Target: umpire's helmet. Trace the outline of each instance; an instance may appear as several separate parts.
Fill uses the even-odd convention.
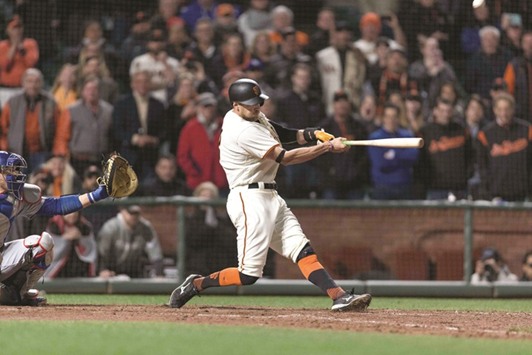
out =
[[[229,98],[231,102],[235,102],[247,105],[263,104],[265,100],[270,98],[262,92],[259,85],[256,81],[249,79],[245,78],[234,81],[229,88]]]

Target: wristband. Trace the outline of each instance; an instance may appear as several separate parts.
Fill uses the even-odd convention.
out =
[[[100,185],[97,189],[89,193],[88,194],[88,198],[91,204],[92,204],[108,197],[109,196],[107,192],[106,188],[104,185]]]
[[[307,143],[315,142],[317,139],[315,133],[315,132],[317,129],[318,128],[314,128],[310,127],[312,128],[305,128],[303,131],[303,136],[304,138]]]

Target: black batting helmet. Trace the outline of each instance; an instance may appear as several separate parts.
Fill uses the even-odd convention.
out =
[[[247,105],[263,104],[265,100],[270,98],[262,92],[259,85],[256,81],[249,79],[245,78],[234,81],[229,88],[229,98],[231,102],[235,102]]]

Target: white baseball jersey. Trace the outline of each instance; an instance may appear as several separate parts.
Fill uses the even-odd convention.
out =
[[[297,219],[275,189],[266,189],[262,183],[273,183],[279,166],[274,160],[264,158],[269,151],[280,144],[272,127],[267,127],[265,117],[260,118],[262,122],[251,122],[245,120],[230,110],[224,118],[220,142],[220,162],[225,171],[231,190],[228,196],[227,205],[228,214],[237,230],[238,264],[239,271],[246,275],[257,277],[261,277],[268,251],[270,247],[279,254],[295,262],[299,253],[308,242]],[[247,188],[250,183],[259,183],[259,188]]]
[[[268,151],[281,144],[272,135],[269,130],[264,124],[257,122],[251,122],[244,119],[232,111],[229,111],[224,118],[222,128],[220,143],[220,162],[226,174],[230,188],[241,186],[246,186],[251,183],[258,182],[265,182],[270,183],[274,182],[278,170],[279,164],[274,161],[263,158]]]

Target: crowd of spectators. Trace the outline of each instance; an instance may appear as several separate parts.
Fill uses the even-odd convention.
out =
[[[0,22],[6,31],[0,46],[0,148],[26,156],[34,178],[53,195],[72,193],[78,185],[95,183],[94,175],[102,156],[116,149],[131,162],[141,179],[137,196],[191,195],[202,182],[213,182],[222,197],[227,194],[227,182],[218,161],[218,139],[223,115],[231,108],[227,93],[230,84],[241,77],[254,78],[271,98],[262,108],[267,117],[291,128],[320,127],[337,136],[355,139],[421,136],[426,141],[423,150],[368,148],[352,148],[350,153],[336,158],[325,157],[297,167],[282,167],[277,183],[289,198],[360,199],[474,199],[524,201],[532,195],[532,9],[527,1],[486,0],[474,8],[469,1],[422,0],[392,1],[372,8],[367,2],[332,7],[335,2],[311,1],[323,5],[310,21],[301,21],[293,12],[306,13],[298,1],[249,0],[245,1],[203,0],[114,1],[19,0],[1,2]],[[64,221],[57,221],[55,231],[62,234]]]

